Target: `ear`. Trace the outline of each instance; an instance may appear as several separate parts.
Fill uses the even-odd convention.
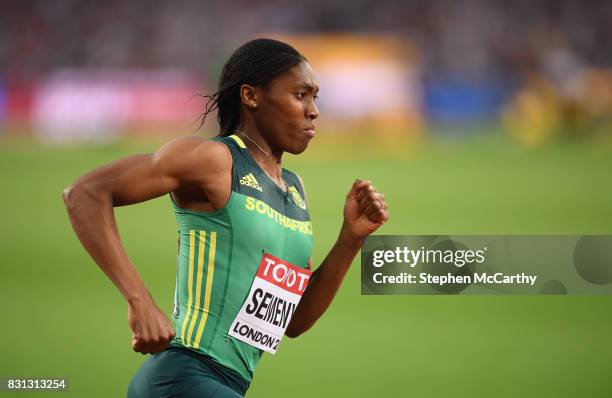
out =
[[[259,105],[258,101],[259,97],[258,93],[255,87],[247,84],[243,84],[240,88],[241,103],[249,109],[256,110]]]

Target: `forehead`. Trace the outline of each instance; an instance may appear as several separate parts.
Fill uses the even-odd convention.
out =
[[[279,76],[274,80],[272,85],[279,89],[286,88],[306,86],[312,87],[317,90],[319,87],[310,64],[306,61],[302,61],[297,65],[293,67],[286,72]]]

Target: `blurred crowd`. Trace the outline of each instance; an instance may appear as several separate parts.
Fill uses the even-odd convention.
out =
[[[610,66],[612,62],[612,42],[610,38],[612,22],[612,3],[605,0],[521,0],[509,1],[466,0],[462,1],[320,0],[301,2],[282,0],[246,0],[224,1],[185,0],[173,1],[150,0],[145,3],[127,0],[60,0],[56,1],[4,0],[0,6],[0,62],[3,76],[23,75],[60,67],[156,67],[180,64],[205,73],[210,67],[211,59],[216,61],[245,37],[269,31],[312,32],[346,31],[363,33],[394,32],[411,39],[422,51],[427,67],[472,76],[498,74],[502,76],[516,73],[518,68],[536,66],[546,69],[555,79],[563,79],[567,69],[582,63],[597,66]]]
[[[301,34],[348,32],[360,35],[392,34],[419,49],[420,77],[423,87],[423,106],[430,120],[451,122],[502,114],[514,119],[528,120],[533,109],[562,109],[560,117],[578,121],[583,113],[610,116],[612,76],[612,2],[604,0],[489,0],[442,1],[348,0],[315,0],[304,2],[280,0],[244,0],[222,1],[185,0],[172,1],[90,0],[3,0],[0,4],[0,85],[7,87],[36,79],[48,72],[64,68],[97,69],[136,69],[179,68],[193,72],[208,86],[214,86],[221,67],[231,50],[248,38],[270,32],[286,32]]]

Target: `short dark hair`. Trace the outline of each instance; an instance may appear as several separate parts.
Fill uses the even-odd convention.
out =
[[[241,85],[246,84],[257,86],[265,86],[277,77],[303,61],[307,61],[305,57],[290,45],[273,39],[255,39],[244,44],[233,53],[224,66],[220,77],[218,91],[210,95],[204,95],[208,99],[201,117],[200,128],[204,123],[207,115],[218,108],[217,119],[219,123],[221,136],[229,135],[239,127],[241,106],[240,91]]]

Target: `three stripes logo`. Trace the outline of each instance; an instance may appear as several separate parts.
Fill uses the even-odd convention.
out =
[[[255,177],[251,172],[240,179],[240,183],[241,185],[245,185],[258,190],[258,191],[263,192],[263,190]]]
[[[187,292],[188,296],[187,311],[182,323],[180,331],[180,337],[183,344],[188,347],[199,348],[210,310],[212,295],[212,287],[215,268],[215,260],[217,233],[213,231],[209,232],[202,230],[199,231],[189,230],[189,256],[187,282]]]

